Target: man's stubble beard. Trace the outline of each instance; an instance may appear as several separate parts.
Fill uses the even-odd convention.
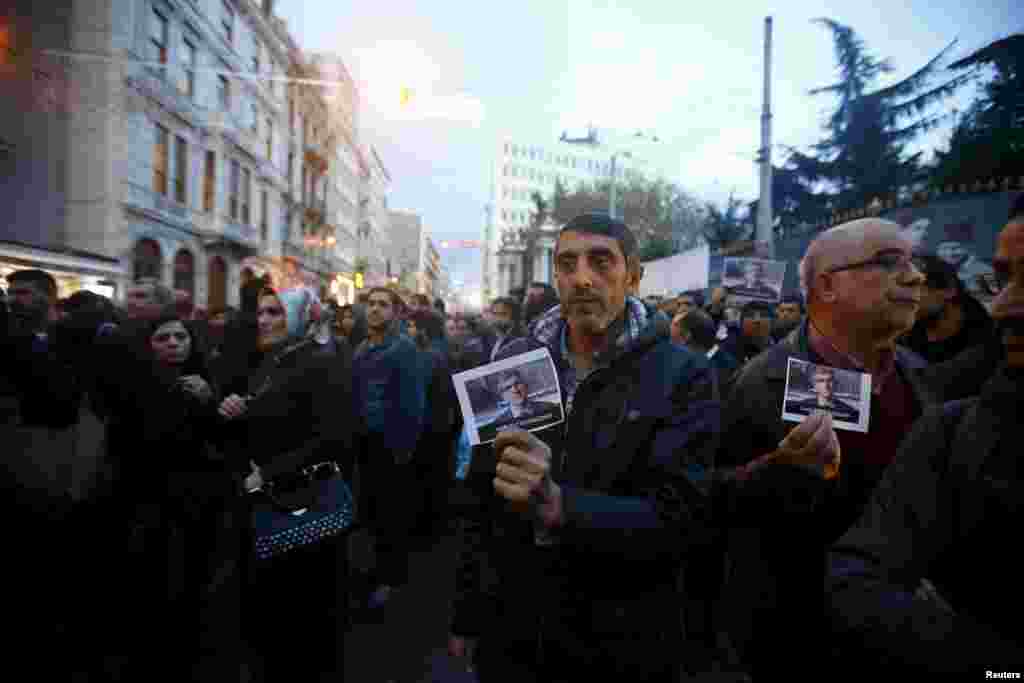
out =
[[[930,326],[942,319],[946,312],[946,305],[942,304],[933,311],[926,311],[923,307],[919,308],[915,321],[915,326],[920,325]]]
[[[611,324],[612,320],[602,311],[601,313],[572,313],[567,319],[571,330],[576,333],[588,336],[597,336],[606,333]]]

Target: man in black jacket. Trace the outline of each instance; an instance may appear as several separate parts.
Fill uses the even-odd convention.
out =
[[[61,353],[60,338],[52,321],[57,297],[57,283],[50,274],[40,270],[22,270],[9,275],[10,295],[8,327],[0,332],[0,372],[17,407],[8,420],[9,435],[4,440],[4,451],[9,455],[4,460],[5,474],[13,476],[20,490],[62,498],[70,485],[71,427],[77,420],[81,392],[67,353]]]
[[[559,238],[555,259],[562,305],[537,320],[532,335],[507,346],[503,358],[546,346],[556,363],[568,423],[532,434],[517,430],[500,435],[492,453],[483,449],[474,458],[470,477],[482,502],[478,513],[463,525],[450,650],[463,656],[479,635],[478,672],[481,682],[589,680],[602,674],[625,681],[675,681],[679,618],[674,595],[681,535],[690,511],[701,506],[698,492],[685,475],[686,460],[713,436],[718,415],[709,398],[706,361],[671,343],[665,321],[628,293],[640,277],[635,238],[625,225],[601,215],[583,215],[566,225]],[[497,583],[486,580],[485,567],[496,573]]]
[[[987,311],[975,298],[968,293],[957,275],[955,268],[933,254],[920,254],[916,257],[920,268],[926,277],[921,306],[916,323],[903,341],[906,346],[916,352],[932,364],[948,361],[969,348],[985,342],[993,334],[993,323]]]
[[[22,596],[32,596],[31,604],[14,602],[21,622],[6,650],[13,656],[12,666],[18,666],[20,656],[37,653],[40,642],[49,642],[62,651],[72,643],[57,639],[74,614],[74,593],[67,588],[66,553],[75,551],[70,527],[73,429],[81,399],[79,382],[52,321],[58,286],[52,275],[41,270],[22,270],[9,275],[10,295],[8,326],[0,331],[0,471],[0,506],[8,523],[8,546],[17,549],[23,560],[7,562],[7,579]],[[38,671],[48,672],[35,657],[29,665]],[[67,670],[54,674],[66,679]]]
[[[742,365],[746,363],[770,347],[774,342],[772,335],[772,322],[774,310],[771,304],[759,301],[752,301],[743,305],[739,328],[731,331],[727,338],[721,344],[722,348],[727,351]]]
[[[806,586],[819,580],[823,551],[856,521],[910,426],[936,399],[922,379],[925,361],[895,343],[913,324],[924,278],[913,263],[913,247],[896,223],[864,218],[823,232],[809,247],[799,269],[809,311],[805,322],[789,337],[748,363],[729,392],[718,461],[720,466],[741,465],[775,449],[793,427],[781,418],[789,358],[873,375],[868,433],[841,430],[833,436],[843,448],[839,476],[806,493],[807,500],[822,500],[821,506],[781,524],[730,529],[730,575],[726,592],[732,608],[730,634],[752,674],[777,678],[790,668],[778,654],[791,635],[777,627],[780,619],[793,617],[807,624],[808,642],[822,632],[813,620],[821,615],[820,595],[808,594]],[[810,645],[808,658],[821,649]]]
[[[501,357],[547,348],[557,371],[567,423],[533,433],[511,431],[500,434],[492,449],[478,449],[469,475],[481,504],[462,524],[450,648],[453,655],[467,655],[479,637],[477,669],[481,681],[581,681],[602,678],[646,682],[678,680],[680,627],[677,579],[683,555],[702,551],[716,512],[726,509],[746,485],[721,487],[710,504],[687,474],[691,462],[702,462],[718,434],[719,407],[713,399],[707,360],[671,342],[668,321],[631,295],[641,278],[636,240],[627,226],[602,214],[586,214],[568,222],[559,235],[554,258],[561,304],[536,321],[529,336],[508,346]],[[805,425],[785,448],[798,445],[801,456],[832,457],[828,433],[816,422]],[[760,498],[771,498],[772,478],[752,479]],[[794,476],[806,477],[801,470],[786,468]]]
[[[804,313],[803,300],[797,295],[787,295],[782,298],[775,310],[775,319],[772,325],[772,337],[776,344],[800,326]]]
[[[913,428],[858,524],[833,546],[827,594],[834,644],[844,663],[842,668],[851,679],[873,674],[959,674],[989,679],[989,673],[1018,672],[1024,659],[1024,641],[1018,616],[1023,597],[1017,563],[1000,555],[1015,543],[1012,531],[1024,524],[1024,468],[1020,467],[1024,419],[1024,216],[1007,224],[998,240],[994,263],[1001,290],[991,307],[1005,351],[1005,363],[977,397],[930,410]]]

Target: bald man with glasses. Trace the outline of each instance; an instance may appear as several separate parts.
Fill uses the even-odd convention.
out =
[[[748,363],[737,378],[725,410],[723,437],[718,459],[721,466],[741,466],[771,453],[795,426],[780,419],[789,358],[846,370],[869,373],[872,377],[869,432],[833,431],[822,445],[837,441],[842,452],[838,478],[808,482],[807,488],[793,492],[787,521],[767,530],[739,519],[725,542],[733,568],[727,593],[738,608],[730,630],[734,644],[753,674],[781,674],[784,646],[781,621],[802,623],[801,634],[824,632],[820,591],[821,571],[825,549],[855,522],[914,421],[937,399],[921,378],[927,363],[895,342],[914,325],[925,279],[914,263],[913,246],[896,223],[872,218],[854,221],[822,233],[810,245],[800,265],[801,285],[807,305],[806,319],[786,339]]]

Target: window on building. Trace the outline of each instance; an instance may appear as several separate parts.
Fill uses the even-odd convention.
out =
[[[508,219],[507,211],[506,210],[502,210],[502,219],[507,221]]]
[[[259,132],[259,116],[258,105],[253,101],[250,105],[251,128],[252,134],[258,136]]]
[[[510,145],[507,143],[505,143],[504,146],[504,151],[506,155],[508,155],[510,150]]]
[[[233,45],[235,18],[235,12],[230,0],[222,0],[222,6],[221,23],[224,33],[225,38],[229,45]]]
[[[293,177],[293,172],[295,156],[294,151],[289,151],[287,165],[287,183],[290,191],[292,189]]]
[[[194,298],[194,277],[195,273],[194,264],[194,258],[191,252],[185,249],[180,249],[177,253],[174,260],[174,289],[188,292],[189,296]]]
[[[241,172],[240,163],[236,160],[231,160],[230,165],[229,188],[229,214],[231,219],[237,221],[239,217],[240,191],[240,178]]]
[[[251,173],[249,169],[242,169],[241,206],[241,222],[246,225],[251,225],[251,214],[250,210],[251,200]]]
[[[188,166],[188,149],[186,140],[176,135],[175,141],[176,147],[174,184],[175,200],[182,204],[187,204],[186,186],[186,182]]]
[[[230,81],[228,77],[224,75],[218,75],[218,99],[222,110],[229,112],[231,109],[231,92]]]
[[[166,77],[166,67],[168,60],[168,33],[169,27],[168,20],[160,10],[154,8],[151,16],[150,39],[151,52],[150,59],[159,64],[158,71],[161,78]]]
[[[152,239],[143,239],[136,244],[133,256],[133,271],[135,279],[146,278],[154,278],[158,280],[162,280],[163,261],[160,246]]]
[[[157,123],[153,162],[153,191],[159,194],[167,196],[168,188],[168,172],[169,158],[168,154],[169,138],[169,130]]]
[[[203,210],[208,213],[214,211],[215,194],[216,164],[216,157],[215,152],[207,150],[205,156],[205,162],[203,188]]]
[[[272,119],[268,118],[265,120],[266,142],[266,156],[269,161],[273,162],[273,123]]]
[[[197,52],[195,39],[185,36],[182,41],[182,61],[183,65],[181,73],[181,79],[179,85],[179,89],[184,95],[190,99],[194,98],[195,92],[195,83],[197,60]]]
[[[262,47],[258,39],[254,38],[254,43],[252,59],[252,71],[257,74],[260,73],[262,56]]]
[[[264,243],[267,242],[269,233],[269,190],[263,189],[261,193],[261,204],[260,208],[261,214],[261,238]]]

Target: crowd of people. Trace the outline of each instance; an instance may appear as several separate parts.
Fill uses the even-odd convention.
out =
[[[278,290],[264,277],[243,284],[238,308],[201,311],[153,279],[132,283],[121,305],[85,290],[58,301],[56,281],[43,270],[22,270],[8,276],[0,323],[0,427],[2,492],[14,536],[7,564],[21,620],[8,648],[36,673],[101,681],[146,681],[158,674],[191,681],[341,681],[351,609],[381,607],[408,584],[410,549],[452,533],[458,546],[448,650],[482,681],[671,681],[728,667],[759,680],[862,679],[867,674],[1016,672],[1024,661],[1024,641],[1015,623],[1021,596],[1005,538],[1021,520],[1020,436],[1024,407],[1024,202],[1017,200],[993,254],[998,288],[989,308],[975,300],[942,259],[919,251],[897,224],[878,219],[859,219],[819,234],[800,263],[801,293],[740,306],[724,288],[641,300],[638,243],[627,225],[601,214],[583,214],[560,229],[554,260],[555,287],[540,282],[491,302],[484,315],[446,315],[442,302],[381,287],[363,290],[354,304],[334,307],[306,288]],[[253,497],[318,477],[326,468],[339,473],[356,498],[354,525],[372,534],[376,563],[366,581],[354,582],[343,532],[265,559],[253,553]],[[548,349],[556,370],[566,422],[531,433],[516,427],[531,403],[522,374],[502,374],[505,419],[494,443],[469,448],[451,375],[538,349]],[[789,360],[872,375],[868,431],[837,430],[827,410],[817,410],[797,425],[781,418]]]

